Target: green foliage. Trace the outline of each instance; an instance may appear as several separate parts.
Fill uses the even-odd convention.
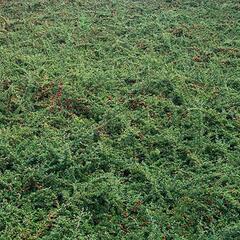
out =
[[[237,0],[201,0],[158,1],[100,0],[57,0],[4,1],[0,3],[0,99],[0,239],[92,239],[147,239],[151,240],[168,239],[239,239],[240,233],[240,175],[240,90],[239,67],[240,47],[239,4]]]

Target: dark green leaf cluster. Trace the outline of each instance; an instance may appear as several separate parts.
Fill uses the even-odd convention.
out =
[[[143,1],[118,0],[35,0],[27,1],[1,0],[0,5],[0,239],[45,239],[93,240],[104,239],[147,239],[151,240],[190,239],[239,239],[240,233],[240,75],[239,67],[240,47],[239,2],[235,0],[177,0],[155,0]]]

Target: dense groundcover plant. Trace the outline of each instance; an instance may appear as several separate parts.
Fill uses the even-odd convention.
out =
[[[239,65],[240,49],[239,0],[148,0],[2,0],[0,4],[0,239],[45,239],[93,240],[104,239],[147,239],[151,240],[190,239],[239,239],[240,235],[240,90],[240,78]]]

